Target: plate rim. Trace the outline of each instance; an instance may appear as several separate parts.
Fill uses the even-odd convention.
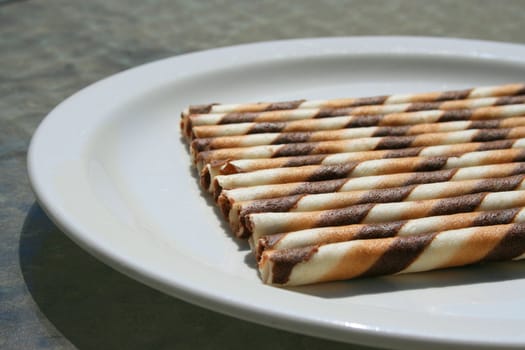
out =
[[[283,329],[329,339],[375,346],[394,346],[400,348],[405,346],[430,345],[441,346],[454,345],[466,347],[491,345],[485,342],[477,343],[475,339],[446,339],[412,334],[390,333],[364,325],[339,325],[321,320],[299,318],[288,313],[271,312],[255,305],[244,304],[217,294],[200,290],[193,285],[170,280],[166,281],[163,276],[147,270],[129,260],[129,257],[116,254],[101,247],[67,218],[47,189],[42,179],[39,159],[42,145],[46,140],[46,134],[63,112],[63,108],[69,107],[79,98],[89,94],[113,79],[129,79],[135,75],[162,65],[171,65],[183,60],[197,61],[210,56],[225,56],[229,53],[253,50],[255,48],[279,48],[290,47],[294,49],[292,56],[275,56],[270,59],[287,59],[300,56],[317,48],[327,48],[340,43],[350,45],[343,48],[314,53],[311,57],[322,57],[326,55],[349,54],[348,47],[362,43],[374,43],[378,53],[391,54],[412,54],[405,49],[413,45],[415,54],[428,54],[500,61],[504,59],[512,62],[525,63],[525,59],[519,57],[518,53],[525,54],[525,46],[517,44],[480,40],[449,38],[394,36],[308,38],[258,42],[205,50],[166,58],[138,66],[107,77],[84,88],[67,98],[53,109],[42,121],[34,133],[29,146],[27,157],[27,165],[30,184],[39,204],[56,225],[69,237],[84,249],[106,264],[127,275],[154,288],[192,303],[245,320]],[[519,343],[493,343],[494,346],[518,347],[525,345],[525,338]],[[363,46],[358,54],[370,54],[370,47]],[[501,51],[497,54],[489,53],[488,47],[496,47]],[[385,43],[396,44],[391,47],[383,47]],[[182,74],[176,79],[183,79],[189,75]],[[459,46],[470,53],[458,51]],[[380,342],[371,340],[376,337],[380,337]],[[233,62],[222,62],[226,67]],[[341,332],[348,333],[345,337]]]

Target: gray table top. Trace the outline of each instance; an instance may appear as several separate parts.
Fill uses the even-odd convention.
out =
[[[225,0],[215,2],[181,1],[72,0],[18,1],[0,0],[0,248],[0,349],[92,349],[176,348],[209,349],[221,348],[280,349],[304,348],[343,349],[366,349],[264,327],[215,313],[162,294],[122,275],[94,259],[73,243],[46,217],[31,191],[26,173],[26,153],[31,136],[41,120],[56,104],[81,88],[106,76],[146,62],[197,50],[249,42],[304,37],[371,35],[411,35],[448,36],[525,43],[522,26],[525,21],[525,1],[427,1],[403,0],[387,1],[293,1],[263,0],[259,1]]]

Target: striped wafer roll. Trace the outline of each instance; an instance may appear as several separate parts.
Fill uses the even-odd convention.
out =
[[[264,283],[291,286],[361,277],[418,272],[485,262],[523,259],[525,255],[525,224],[521,223],[474,227],[408,236],[352,241],[309,247],[278,250],[269,250],[264,252],[259,263],[259,269]]]
[[[482,98],[525,94],[525,84],[518,83],[494,86],[478,87],[470,89],[408,94],[395,94],[388,96],[381,96],[331,99],[325,100],[301,100],[259,103],[235,104],[215,104],[195,105],[191,106],[182,113],[186,115],[197,113],[218,113],[241,112],[257,112],[286,109],[334,108],[343,107],[350,107],[366,105],[410,103],[419,102],[432,102],[449,101],[465,99]]]
[[[495,129],[500,128],[507,129],[521,126],[525,126],[525,117],[517,117],[508,119],[496,120],[470,121],[459,121],[439,123],[410,125],[389,127],[380,127],[376,126],[372,127],[350,128],[305,132],[275,132],[234,136],[227,136],[211,138],[199,138],[192,141],[191,146],[193,153],[197,153],[202,151],[226,148],[248,147],[253,146],[279,144],[326,141],[329,140],[340,140],[370,137],[395,136],[407,136],[431,133],[439,133],[472,129]]]
[[[283,122],[297,120],[305,120],[349,115],[358,116],[365,118],[370,115],[374,118],[378,118],[387,125],[391,125],[401,121],[404,125],[406,119],[422,120],[426,123],[441,121],[492,119],[506,118],[519,116],[525,114],[525,104],[513,104],[508,105],[474,108],[442,110],[431,109],[413,112],[407,109],[410,105],[394,105],[368,106],[317,111],[304,109],[298,110],[287,110],[253,113],[209,114],[197,114],[188,116],[188,123],[186,127],[186,135],[191,138],[191,128],[201,125],[212,125],[231,124],[253,122]],[[386,115],[381,117],[378,115]]]
[[[229,190],[223,190],[218,198],[218,203],[223,213],[227,217],[232,204],[236,202],[304,194],[311,194],[380,189],[436,182],[470,180],[477,179],[506,177],[525,173],[525,163],[503,163],[505,164],[477,166],[461,169],[451,169],[427,172],[409,173],[400,173],[388,175],[380,175],[356,178],[346,178],[322,181],[289,183],[236,188]]]
[[[332,192],[328,193],[296,195],[238,202],[234,202],[229,213],[229,223],[235,233],[239,228],[240,221],[245,216],[252,213],[271,212],[301,212],[327,210],[347,207],[358,204],[415,201],[452,197],[483,192],[495,192],[517,190],[525,190],[524,174],[507,177],[458,181],[413,185],[383,189],[350,191],[344,192]]]
[[[517,139],[525,136],[525,127],[516,127],[503,129],[476,129],[439,133],[432,133],[408,136],[395,136],[371,137],[343,140],[336,140],[313,142],[290,143],[281,145],[267,145],[247,147],[227,148],[201,152],[193,155],[198,163],[208,163],[215,160],[234,159],[247,159],[270,158],[319,154],[324,154],[392,149],[400,149],[412,147],[455,144],[473,142],[485,142],[504,139]]]
[[[328,244],[353,240],[405,236],[471,227],[525,222],[525,208],[511,208],[501,210],[461,213],[449,215],[438,216],[376,224],[361,224],[315,228],[270,235],[261,237],[252,236],[251,244],[254,248],[258,260],[264,250],[286,249]]]
[[[429,216],[448,215],[462,212],[496,210],[525,206],[525,191],[503,191],[505,192],[486,193],[486,192],[439,199],[375,204],[371,203],[355,205],[338,209],[303,212],[269,212],[248,214],[242,218],[240,228],[235,234],[239,237],[248,237],[254,233],[257,237],[278,233],[295,231],[310,228],[356,224],[379,223],[420,218]]]
[[[207,164],[200,172],[201,176],[209,178],[208,182],[218,175],[225,175],[248,172],[265,169],[288,167],[294,167],[308,165],[333,165],[351,162],[359,162],[376,159],[387,159],[411,157],[419,156],[423,157],[446,156],[446,157],[459,156],[466,153],[473,152],[496,150],[502,150],[512,148],[521,148],[525,147],[525,140],[521,139],[514,140],[502,140],[487,142],[478,142],[422,147],[415,147],[393,150],[382,150],[358,152],[349,152],[329,154],[284,157],[264,159],[241,159],[229,161],[218,161]]]
[[[318,119],[312,119],[283,122],[253,122],[219,125],[208,125],[196,126],[192,128],[191,139],[202,138],[213,138],[225,136],[233,136],[252,135],[264,133],[303,132],[322,131],[355,128],[363,128],[378,127],[377,133],[384,133],[389,127],[404,126],[410,126],[434,124],[445,124],[444,128],[450,127],[456,125],[469,125],[469,128],[485,128],[485,126],[495,128],[513,127],[516,119],[521,119],[523,115],[516,116],[500,115],[500,119],[490,119],[489,116],[478,115],[479,120],[470,120],[473,115],[467,114],[456,114],[453,119],[450,114],[445,116],[440,119],[431,113],[406,113],[402,114],[356,116],[341,116]],[[454,121],[446,121],[451,119]]]
[[[260,170],[251,172],[216,176],[210,184],[203,182],[203,186],[210,185],[209,190],[217,199],[223,189],[232,189],[242,187],[309,181],[321,181],[325,180],[388,174],[404,172],[415,172],[432,171],[445,169],[462,168],[468,169],[468,167],[483,165],[525,161],[525,153],[524,148],[466,153],[458,157],[410,157],[395,159],[383,159],[360,162],[351,162],[332,165],[322,165],[302,166],[294,168],[280,168]]]
[[[454,99],[436,100],[428,95],[429,99],[413,100],[408,99],[403,102],[399,98],[383,99],[377,97],[362,99],[359,103],[351,102],[347,99],[338,100],[347,102],[338,103],[334,100],[330,103],[324,105],[318,101],[308,101],[302,100],[270,104],[259,104],[259,108],[253,108],[254,104],[247,108],[240,108],[236,110],[224,107],[223,112],[218,112],[218,108],[212,105],[192,107],[181,114],[181,128],[189,138],[193,127],[197,125],[224,124],[236,123],[246,121],[270,121],[269,119],[277,120],[284,117],[294,119],[306,119],[348,114],[380,114],[404,112],[427,110],[450,110],[480,108],[484,107],[524,103],[521,96],[511,96],[523,94],[523,86],[515,85],[509,95],[497,95],[502,97],[486,96],[474,98],[465,95],[461,96],[463,100]],[[392,103],[384,103],[388,100]]]

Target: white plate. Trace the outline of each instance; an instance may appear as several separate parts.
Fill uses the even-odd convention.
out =
[[[505,263],[495,266],[468,268],[406,276],[368,279],[293,289],[283,289],[262,285],[246,246],[230,238],[222,221],[199,189],[191,168],[187,151],[179,136],[179,113],[186,105],[210,102],[242,102],[371,95],[462,88],[519,81],[525,79],[525,47],[509,44],[461,40],[395,37],[353,38],[310,39],[262,43],[218,49],[161,60],[113,76],[84,89],[62,103],[48,115],[33,137],[28,157],[29,173],[32,185],[40,203],[54,221],[78,244],[109,265],[153,287],[193,303],[244,319],[283,329],[342,341],[394,348],[463,346],[504,348],[525,347],[525,293],[525,264]]]

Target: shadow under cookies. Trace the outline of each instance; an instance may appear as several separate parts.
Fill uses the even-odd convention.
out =
[[[75,244],[50,221],[39,205],[35,203],[30,209],[23,225],[19,246],[20,264],[29,292],[43,314],[63,336],[79,349],[214,349],[218,348],[237,349],[265,349],[269,348],[292,349],[303,347],[310,349],[346,349],[363,350],[369,348],[333,342],[278,330],[243,321],[198,307],[152,289],[116,271],[95,259]]]

